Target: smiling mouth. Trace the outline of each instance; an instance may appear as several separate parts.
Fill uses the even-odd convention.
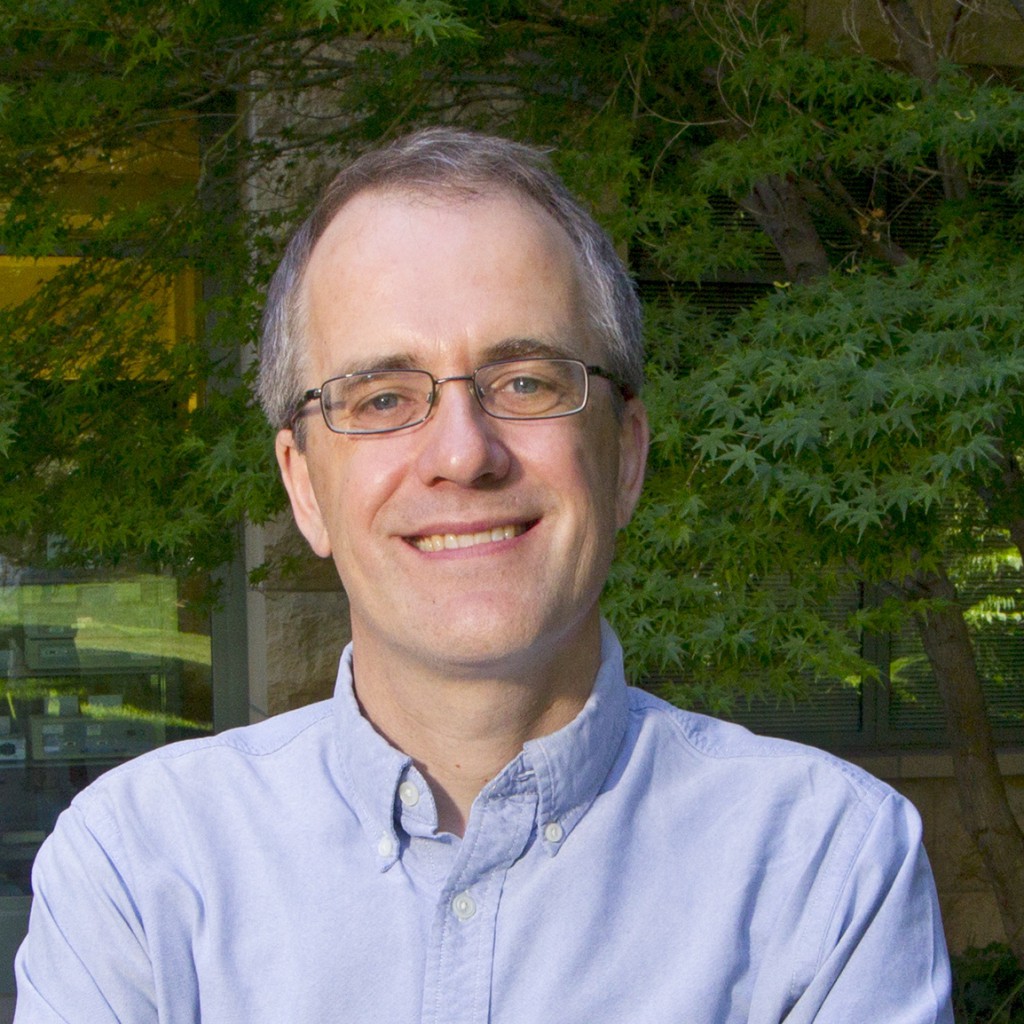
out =
[[[512,524],[495,527],[487,530],[462,534],[449,533],[410,537],[409,542],[421,552],[435,552],[465,548],[512,539],[524,533],[533,523],[527,524]]]

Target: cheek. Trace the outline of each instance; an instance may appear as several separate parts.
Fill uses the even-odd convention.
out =
[[[380,510],[397,487],[401,476],[399,468],[381,455],[354,446],[348,451],[327,450],[319,453],[314,468],[313,485],[321,511],[336,550],[345,543],[358,544],[360,539],[372,526]]]
[[[618,521],[617,498],[618,465],[616,456],[617,450],[615,437],[605,432],[582,438],[569,459],[561,467],[556,480],[571,493],[571,500],[576,506],[575,517],[582,525],[580,543],[601,546],[613,540]]]
[[[550,421],[570,428],[571,432],[551,441],[546,450],[550,452],[561,452],[562,472],[569,474],[566,478],[581,480],[581,486],[599,497],[606,498],[614,492],[609,488],[617,476],[618,466],[619,434],[618,424],[610,410],[599,409],[590,404],[582,413],[562,420]]]
[[[588,484],[594,502],[601,509],[602,519],[606,514],[614,518],[618,492],[620,437],[616,422],[609,415],[607,423],[602,417],[601,429],[595,429],[584,449],[582,457],[585,461]]]

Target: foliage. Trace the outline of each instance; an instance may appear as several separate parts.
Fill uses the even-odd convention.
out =
[[[942,559],[950,549],[973,551],[986,528],[1009,528],[1006,516],[1024,513],[1021,506],[985,505],[984,496],[999,491],[1004,460],[1019,446],[1024,405],[1024,349],[1019,319],[1024,310],[1024,282],[1017,259],[992,260],[976,250],[966,254],[944,252],[925,265],[910,262],[885,278],[867,274],[836,278],[767,299],[738,320],[721,357],[696,388],[704,425],[695,448],[701,457],[748,483],[758,499],[778,495],[767,513],[788,523],[802,522],[815,534],[822,559],[856,557],[870,583],[904,579]]]
[[[287,137],[254,145],[243,131],[246,108],[268,93],[299,95],[318,79],[303,58],[340,36],[373,32],[383,45],[467,34],[443,0],[257,0],[159,5],[143,0],[83,0],[72,5],[44,0],[12,0],[0,14],[0,243],[9,273],[42,283],[31,295],[24,286],[0,304],[0,539],[0,550],[17,559],[57,557],[66,562],[142,562],[201,574],[231,558],[235,526],[244,515],[259,522],[283,506],[266,426],[250,399],[246,368],[261,300],[266,258],[284,218],[278,209],[259,210],[245,204],[246,175],[257,176],[295,142]]]
[[[114,560],[142,553],[154,561],[206,568],[227,556],[230,525],[241,513],[260,520],[281,506],[266,433],[246,396],[245,367],[265,281],[285,230],[306,212],[318,183],[351,148],[414,125],[449,119],[549,144],[564,175],[592,204],[644,281],[698,282],[697,290],[651,302],[649,402],[656,431],[649,486],[614,572],[605,607],[620,622],[637,671],[677,679],[676,696],[718,707],[761,688],[793,697],[813,678],[855,680],[872,670],[859,659],[860,634],[914,613],[910,602],[850,614],[842,599],[863,582],[890,583],[939,564],[954,573],[1020,514],[1020,496],[1004,480],[1020,443],[1020,157],[1024,96],[1015,75],[964,68],[951,47],[929,66],[882,61],[847,38],[812,44],[799,7],[774,0],[666,4],[651,0],[485,0],[471,4],[270,0],[157,7],[151,0],[90,0],[73,6],[25,0],[0,15],[0,174],[7,196],[0,242],[14,256],[79,256],[28,304],[3,311],[0,536],[63,535],[65,558]],[[192,275],[206,282],[197,322],[181,332],[182,345],[152,344],[162,329],[155,296]],[[748,281],[746,312],[700,312],[728,281]],[[959,33],[985,12],[962,10]]]
[[[749,529],[750,503],[729,478],[720,481],[693,450],[703,358],[682,352],[684,345],[707,354],[720,335],[715,323],[677,306],[659,316],[654,310],[648,323],[665,341],[651,356],[646,398],[654,426],[648,486],[633,523],[623,537],[605,601],[605,611],[620,624],[628,655],[655,679],[666,697],[723,712],[739,695],[754,696],[765,690],[792,700],[804,694],[808,680],[823,677],[857,680],[874,670],[858,656],[858,636],[835,617],[821,612],[856,583],[840,566],[830,573],[804,571],[818,556],[812,540],[790,529],[784,503],[772,500],[768,521]]]
[[[959,1024],[1020,1024],[1024,1019],[1024,973],[1016,962],[1011,950],[1005,946],[993,944],[982,949],[972,949],[952,958],[954,982],[954,1014]]]
[[[1016,195],[1024,95],[1014,79],[977,76],[946,62],[937,65],[934,83],[856,51],[800,46],[781,5],[696,5],[701,24],[718,43],[718,109],[701,126],[675,116],[680,133],[710,131],[701,148],[656,177],[640,200],[679,212],[641,226],[635,244],[644,264],[670,276],[707,281],[760,269],[776,276],[761,299],[701,334],[678,312],[652,318],[651,407],[656,432],[649,492],[626,541],[607,607],[625,623],[633,663],[689,681],[684,694],[720,708],[715,679],[734,692],[799,690],[799,681],[856,679],[873,670],[857,658],[862,633],[897,629],[926,609],[903,585],[929,571],[967,574],[982,549],[1010,545],[1024,512],[1016,464],[1022,444],[1022,287]],[[866,610],[843,609],[842,598],[859,584],[879,585],[896,599]],[[953,196],[944,177],[952,163],[971,187]],[[713,21],[725,9],[760,15],[724,25]]]

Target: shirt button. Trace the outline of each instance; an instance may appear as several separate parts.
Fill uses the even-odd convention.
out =
[[[404,806],[410,808],[416,806],[420,798],[420,793],[415,783],[408,781],[403,781],[399,787],[398,793],[401,801]]]
[[[381,836],[378,845],[378,852],[381,857],[389,857],[395,852],[395,845],[394,840],[386,833]]]
[[[461,921],[467,921],[475,915],[477,909],[475,901],[471,895],[467,892],[462,892],[453,898],[451,904],[452,910],[456,917]]]
[[[544,837],[549,843],[556,844],[561,842],[564,837],[564,828],[556,821],[547,823],[544,827],[543,832]]]

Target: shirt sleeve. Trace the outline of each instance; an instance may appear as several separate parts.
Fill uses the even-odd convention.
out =
[[[40,848],[33,869],[33,899],[28,934],[14,961],[18,989],[15,1024],[146,1024],[158,1022],[152,968],[144,930],[128,879],[119,867],[118,833],[115,822],[92,805],[89,818],[75,803],[61,815],[53,833]]]
[[[892,1024],[953,1024],[950,968],[932,872],[922,844],[920,819],[911,803],[893,792],[879,806],[839,881],[835,897],[825,909],[815,948],[808,949],[812,971],[783,1020],[784,1024],[851,1024],[871,1021]]]

